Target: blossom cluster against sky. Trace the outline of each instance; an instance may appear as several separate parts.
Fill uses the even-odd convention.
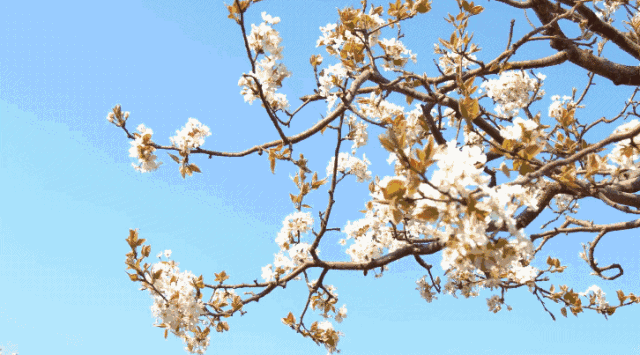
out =
[[[0,208],[0,276],[3,292],[0,301],[0,344],[17,349],[21,354],[56,353],[73,354],[184,353],[181,340],[170,337],[165,342],[162,329],[153,327],[152,298],[126,277],[124,263],[128,230],[135,227],[152,246],[152,256],[169,248],[182,269],[211,278],[224,269],[235,283],[261,279],[265,265],[273,264],[284,219],[294,211],[288,194],[296,189],[289,178],[296,170],[280,161],[273,176],[266,157],[220,158],[193,157],[203,173],[183,180],[175,163],[162,151],[157,157],[164,164],[154,172],[142,175],[130,166],[139,161],[128,156],[131,145],[122,132],[105,120],[105,113],[117,103],[130,113],[130,130],[141,124],[153,131],[154,141],[168,146],[192,116],[211,129],[203,147],[235,152],[278,137],[260,105],[246,103],[237,81],[250,70],[238,25],[228,19],[222,2],[177,3],[172,1],[114,2],[99,4],[73,3],[28,5],[8,1],[0,12],[0,195],[5,202]],[[623,309],[608,320],[590,313],[553,322],[528,291],[510,293],[507,302],[514,310],[489,313],[485,294],[468,300],[443,295],[427,304],[415,282],[425,273],[412,259],[393,264],[381,279],[355,273],[329,273],[328,279],[349,309],[348,317],[336,327],[347,335],[339,345],[345,354],[502,353],[519,354],[632,353],[639,344],[632,330],[640,310],[633,307]],[[282,62],[291,73],[278,91],[287,94],[289,106],[297,107],[301,93],[311,93],[315,86],[308,56],[323,53],[326,68],[334,64],[316,45],[322,28],[336,20],[336,9],[358,1],[308,1],[297,3],[272,1],[260,3],[250,12],[247,23],[262,23],[261,11],[281,19],[277,26],[282,38]],[[250,313],[229,320],[230,333],[212,335],[209,353],[314,354],[326,351],[293,332],[279,321],[291,311],[298,315],[305,302],[306,286],[294,284],[245,309]],[[609,284],[593,278],[579,255],[580,243],[591,239],[587,235],[554,240],[546,246],[570,268],[558,279],[583,292],[596,282],[610,295],[619,288],[637,292],[640,278],[637,262],[640,241],[621,233],[603,243],[598,260],[618,259],[626,267],[624,277]],[[448,34],[441,17],[456,6],[443,1],[435,5],[426,22],[408,21],[402,42],[418,59],[406,68],[435,75],[433,43]],[[332,228],[358,220],[369,191],[353,176],[339,186]],[[504,49],[510,17],[499,15],[501,5],[490,2],[474,37],[489,54]],[[546,98],[533,108],[547,114],[554,95],[570,95],[571,86],[582,87],[586,76],[569,65],[544,71]],[[587,103],[599,116],[614,113],[631,88],[617,88],[600,79]],[[310,168],[324,174],[336,137],[329,132],[295,148],[309,159]],[[381,177],[393,173],[387,154],[377,146],[377,133],[370,128],[369,144],[357,152],[371,161],[370,170]],[[300,132],[326,114],[326,105],[319,103],[294,120],[290,133]],[[338,243],[346,235],[335,233],[331,242],[321,245],[322,256],[349,261],[346,249]],[[319,190],[309,199],[315,213],[326,206],[326,192]],[[544,56],[546,48],[524,50],[519,58]],[[516,13],[516,34],[527,29],[526,20]],[[619,216],[597,216],[614,222]],[[440,255],[430,262],[438,266]]]

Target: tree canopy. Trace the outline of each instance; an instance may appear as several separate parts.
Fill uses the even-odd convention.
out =
[[[640,7],[628,1],[498,0],[505,14],[524,12],[529,23],[512,23],[502,40],[505,48],[497,56],[486,57],[469,28],[476,21],[486,21],[484,6],[463,0],[451,1],[452,12],[443,19],[431,17],[431,1],[407,0],[376,6],[364,0],[359,6],[339,9],[333,23],[321,28],[316,46],[324,52],[310,55],[308,75],[315,77],[316,89],[299,97],[301,103],[294,108],[281,90],[292,73],[287,69],[276,14],[261,13],[261,24],[249,24],[244,19],[258,0],[237,0],[227,5],[229,21],[236,23],[246,50],[249,72],[239,74],[240,93],[248,103],[259,102],[279,137],[235,153],[202,148],[211,128],[192,117],[165,145],[154,142],[153,130],[140,123],[134,131],[129,125],[130,114],[117,104],[106,119],[126,133],[134,168],[143,173],[159,169],[158,152],[166,150],[183,178],[202,172],[200,159],[243,157],[254,153],[265,157],[272,174],[278,164],[292,164],[298,171],[292,179],[297,189],[289,196],[294,208],[275,239],[279,250],[272,263],[262,267],[261,277],[238,284],[229,283],[227,270],[204,277],[180,270],[170,251],[158,254],[159,262],[150,263],[151,248],[134,228],[126,239],[131,249],[126,260],[129,277],[152,295],[156,326],[183,339],[191,353],[205,353],[212,331],[230,331],[226,318],[247,313],[252,304],[291,282],[306,282],[309,295],[300,310],[283,315],[282,323],[332,352],[337,351],[342,334],[335,326],[348,316],[346,306],[340,306],[336,289],[324,281],[330,273],[353,269],[379,277],[397,260],[409,258],[424,268],[425,276],[416,281],[417,292],[429,303],[443,293],[473,297],[486,288],[494,294],[486,300],[490,312],[513,308],[506,303],[510,289],[527,288],[554,321],[557,313],[578,315],[588,310],[609,318],[620,308],[640,302],[640,297],[625,289],[608,298],[598,285],[578,291],[569,284],[554,284],[554,276],[568,268],[545,245],[554,237],[589,232],[593,239],[576,250],[598,279],[611,280],[624,276],[622,263],[600,264],[596,259],[596,249],[601,241],[616,232],[640,228],[640,197],[636,194],[640,189],[640,128],[635,97],[640,80],[640,67],[609,59],[604,48],[611,47],[640,61]],[[335,187],[352,177],[371,193],[359,219],[336,228],[330,223],[334,205],[340,202]],[[405,28],[419,21],[439,21],[450,29],[450,35],[433,44],[433,58],[421,61],[403,42]],[[629,98],[620,99],[618,114],[608,116],[585,110],[584,102],[597,80],[635,88]],[[584,87],[568,88],[564,96],[552,95],[550,105],[543,105],[545,68],[576,65],[584,71]],[[325,171],[312,171],[299,143],[321,135],[335,134],[335,145],[323,148],[328,162]],[[356,153],[365,145],[379,144],[394,166],[394,175],[374,176],[367,157]],[[579,202],[595,198],[602,207],[627,217],[615,223],[584,219]],[[292,121],[314,102],[326,102],[326,115],[299,133],[289,132]],[[346,247],[346,261],[322,257],[320,247],[325,243],[335,243],[339,234],[338,243]],[[515,60],[528,45],[546,42],[553,54]],[[315,211],[304,198],[327,191],[326,208]],[[304,322],[311,311],[317,311],[324,321]],[[424,65],[423,71],[410,70],[411,63]],[[531,226],[542,229],[535,233],[524,232]],[[436,262],[442,267],[442,274],[432,268]]]

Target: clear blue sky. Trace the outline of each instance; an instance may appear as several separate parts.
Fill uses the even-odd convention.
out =
[[[169,138],[193,116],[212,129],[203,148],[235,152],[278,137],[259,104],[245,105],[237,83],[241,73],[250,71],[238,26],[227,18],[223,1],[113,1],[107,2],[4,2],[0,7],[0,327],[0,344],[26,354],[184,354],[182,341],[172,336],[164,341],[162,329],[152,327],[151,298],[124,274],[127,230],[135,227],[152,246],[152,255],[169,248],[182,268],[212,281],[214,272],[227,271],[233,284],[260,279],[261,267],[272,262],[278,249],[275,238],[284,217],[294,211],[287,193],[297,191],[288,176],[295,174],[294,166],[279,162],[272,176],[266,157],[222,158],[191,157],[204,173],[183,180],[165,152],[158,154],[164,165],[155,173],[141,174],[131,168],[126,135],[104,119],[115,103],[130,111],[129,128],[143,123],[154,130],[154,142],[170,145]],[[563,319],[556,304],[546,304],[560,318],[554,323],[532,294],[524,290],[507,293],[507,303],[514,307],[512,312],[488,313],[485,292],[475,299],[456,299],[445,294],[429,305],[421,298],[414,282],[425,273],[411,258],[397,263],[380,280],[357,273],[330,272],[325,281],[337,287],[341,305],[347,303],[348,319],[335,327],[347,335],[339,342],[344,354],[631,354],[640,352],[637,328],[640,307],[622,308],[607,321],[593,311]],[[208,354],[325,354],[325,350],[290,330],[279,321],[291,310],[297,317],[305,303],[306,289],[302,283],[292,284],[245,308],[249,313],[229,319],[230,333],[213,333]],[[284,62],[293,73],[282,89],[294,108],[301,102],[296,98],[313,91],[313,78],[308,56],[321,53],[328,65],[336,62],[314,45],[321,27],[337,19],[335,9],[358,1],[306,1],[267,1],[257,4],[248,14],[248,23],[259,23],[261,10],[283,19],[276,27],[283,36]],[[590,235],[559,236],[547,244],[538,261],[540,267],[549,252],[570,268],[553,283],[568,283],[580,292],[595,283],[602,287],[611,303],[616,303],[615,290],[640,293],[639,242],[636,232],[613,234],[603,241],[596,257],[603,263],[618,261],[626,268],[623,278],[607,283],[590,275],[587,265],[576,256]],[[418,56],[418,64],[407,69],[434,75],[432,43],[451,34],[442,17],[457,10],[452,0],[435,3],[434,12],[406,24],[404,41]],[[502,4],[480,1],[488,10],[473,23],[483,61],[504,48],[510,19],[516,16],[516,36],[529,28],[519,11],[507,12]],[[331,227],[340,227],[359,216],[369,191],[352,177],[339,185]],[[633,88],[616,88],[599,78],[582,114],[598,117],[615,113]],[[580,87],[587,81],[584,72],[569,65],[545,71],[547,97],[535,109],[546,115],[551,95],[570,95],[571,85]],[[332,131],[295,147],[310,158],[310,167],[323,176],[336,139]],[[370,145],[363,150],[372,162],[371,170],[382,177],[392,172],[375,138],[380,132],[370,127]],[[314,124],[326,110],[322,103],[312,105],[296,117],[288,134],[295,134]],[[337,233],[327,235],[319,255],[336,260],[348,260]],[[620,220],[620,215],[602,214],[600,205],[582,203],[586,217],[601,222]],[[551,52],[546,45],[526,47],[516,59],[541,57]],[[326,207],[326,190],[318,190],[309,199],[315,215]],[[441,275],[440,255],[428,259]],[[311,311],[305,323],[321,318]],[[539,222],[527,232],[538,231]]]

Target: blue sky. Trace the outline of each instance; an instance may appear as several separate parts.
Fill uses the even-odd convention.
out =
[[[279,162],[272,176],[265,155],[240,158],[191,157],[204,173],[184,180],[165,152],[157,154],[164,165],[155,173],[141,174],[131,168],[126,135],[104,119],[115,103],[130,111],[129,128],[142,123],[154,130],[154,141],[163,144],[193,116],[212,129],[203,148],[236,152],[278,137],[259,104],[245,104],[236,84],[241,74],[250,70],[238,25],[228,19],[222,1],[116,1],[107,2],[4,2],[0,7],[0,223],[0,344],[25,354],[183,354],[183,342],[171,336],[164,341],[162,329],[152,327],[151,297],[125,276],[126,236],[133,227],[152,245],[152,255],[169,248],[181,267],[212,282],[214,272],[227,271],[233,284],[260,279],[261,267],[272,262],[278,248],[274,240],[284,218],[294,210],[287,194],[297,191],[288,176],[295,174],[294,166]],[[512,312],[488,313],[485,292],[475,299],[456,299],[445,294],[429,305],[421,298],[414,282],[425,273],[410,259],[397,262],[380,280],[357,272],[330,272],[325,281],[337,287],[341,305],[347,304],[349,318],[335,327],[346,334],[339,344],[344,354],[631,354],[640,351],[636,328],[640,307],[624,307],[607,321],[593,311],[553,322],[532,294],[525,290],[507,293],[507,303],[514,308]],[[279,321],[291,310],[297,317],[306,301],[305,285],[294,283],[245,308],[249,313],[229,319],[231,332],[212,335],[209,354],[322,354],[326,351],[291,331]],[[252,8],[246,21],[259,23],[261,10],[283,19],[276,27],[283,39],[285,64],[293,73],[282,88],[294,108],[300,103],[296,98],[313,91],[314,82],[308,56],[321,53],[328,65],[336,62],[314,45],[321,27],[337,19],[335,9],[358,1],[300,1],[265,1]],[[595,283],[600,285],[614,304],[616,289],[640,293],[639,242],[635,232],[613,234],[602,242],[596,256],[604,265],[618,260],[626,269],[623,278],[607,283],[590,275],[587,265],[576,256],[590,235],[557,236],[540,254],[538,267],[550,252],[570,268],[553,283],[567,283],[580,292]],[[432,44],[452,31],[441,18],[457,8],[452,0],[435,3],[433,13],[406,23],[404,41],[418,56],[418,64],[407,69],[434,75]],[[502,4],[479,2],[488,9],[472,24],[483,61],[504,48],[510,18],[516,18],[516,37],[529,28],[520,11],[508,12]],[[357,218],[368,197],[367,187],[351,177],[339,185],[331,226],[340,227]],[[600,78],[585,104],[584,117],[610,115],[618,110],[633,88],[617,88]],[[544,70],[547,96],[536,108],[546,114],[551,95],[570,95],[572,85],[581,88],[587,80],[584,72],[571,65]],[[309,158],[309,166],[323,176],[336,139],[330,130],[295,147]],[[375,138],[380,132],[370,128],[370,143],[363,151],[372,162],[372,172],[382,177],[393,172]],[[299,113],[287,134],[296,134],[315,123],[327,111],[321,102]],[[321,256],[335,260],[348,260],[336,232],[321,243]],[[584,217],[601,223],[632,218],[602,212],[601,205],[583,202]],[[514,58],[537,58],[551,53],[547,45],[530,45]],[[326,207],[326,188],[309,196],[314,215]],[[440,273],[440,255],[428,259]],[[620,62],[631,63],[628,59],[611,52]],[[312,312],[305,323],[321,318]],[[596,131],[592,140],[610,134]],[[555,303],[546,305],[559,316]]]

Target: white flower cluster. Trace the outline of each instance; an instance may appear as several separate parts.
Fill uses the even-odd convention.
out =
[[[631,17],[630,23],[634,30],[636,30],[640,29],[640,11],[639,11],[637,12],[636,12],[632,18]]]
[[[610,306],[606,300],[605,294],[600,287],[596,285],[593,285],[584,292],[578,294],[582,296],[585,296],[589,295],[590,299],[596,304],[598,309],[601,310],[608,308]]]
[[[144,126],[144,124],[140,124],[137,128],[138,133],[134,133],[135,139],[131,142],[131,148],[129,149],[130,157],[137,158],[140,160],[138,165],[132,163],[132,166],[138,171],[143,173],[157,170],[160,165],[162,165],[162,162],[156,162],[157,156],[153,154],[155,148],[148,144],[152,143],[151,139],[153,134],[152,130]]]
[[[355,239],[357,240],[345,251],[350,257],[352,262],[366,262],[379,257],[383,255],[384,243],[378,242],[376,237],[371,235],[368,232],[368,234]],[[346,232],[346,226],[345,228],[345,234]]]
[[[302,212],[298,211],[287,216],[283,222],[283,226],[276,239],[277,244],[284,250],[287,250],[289,245],[293,242],[293,240],[299,233],[302,234],[310,231],[314,223],[313,217],[312,217],[310,212]]]
[[[212,302],[217,302],[221,303],[221,302],[233,300],[237,295],[234,289],[216,289],[214,293],[212,298]],[[230,303],[232,302],[227,302]]]
[[[372,92],[369,98],[358,99],[359,107],[359,112],[364,116],[379,123],[384,117],[389,117],[393,118],[404,113],[404,108],[398,105],[389,102]]]
[[[362,160],[353,156],[348,153],[339,153],[338,160],[337,171],[342,172],[346,174],[351,174],[356,176],[358,182],[363,182],[371,179],[371,173],[368,169],[368,167],[371,163],[364,154]],[[335,157],[332,157],[327,167],[327,176],[332,175],[334,167]]]
[[[343,35],[338,34],[336,30],[338,26],[334,23],[330,23],[323,27],[319,27],[322,34],[317,41],[316,47],[325,46],[328,53],[333,56],[340,58],[340,51],[343,44],[349,40],[353,40],[361,43],[363,42],[349,30],[345,30]],[[386,24],[386,21],[377,14],[373,14],[373,8],[371,8],[368,14],[359,16],[365,16],[367,20],[360,22],[367,25],[366,30],[370,30]],[[372,48],[377,41],[380,34],[379,30],[370,32],[368,38],[368,47]]]
[[[549,108],[548,116],[553,118],[560,119],[562,116],[563,111],[567,104],[572,104],[571,97],[564,95],[561,100],[560,95],[555,95],[551,97],[552,101],[553,101]]]
[[[537,98],[541,98],[544,94],[544,90],[540,89],[542,82],[547,76],[540,73],[536,75],[537,79],[529,77],[527,73],[523,71],[508,71],[502,73],[499,78],[486,81],[481,84],[481,87],[485,88],[489,97],[497,104],[495,109],[498,114],[503,117],[512,117],[518,114],[519,110],[528,105]],[[535,96],[528,93],[537,91]]]
[[[432,291],[433,286],[426,281],[426,276],[424,276],[415,283],[419,286],[415,289],[420,291],[420,296],[424,299],[429,303],[430,303],[435,299],[437,299],[436,293]]]
[[[500,311],[504,302],[502,298],[494,294],[491,298],[487,298],[487,304],[489,308],[489,311],[496,313]],[[507,307],[507,308],[510,312],[511,308],[512,307],[508,306]]]
[[[362,114],[379,121],[383,118],[394,118],[401,115],[405,117],[405,128],[407,147],[403,152],[409,157],[411,151],[409,147],[419,144],[422,145],[427,134],[422,127],[420,121],[422,118],[423,112],[420,104],[415,104],[413,111],[405,112],[404,107],[394,104],[380,98],[372,93],[371,96],[360,103],[360,107]],[[395,171],[403,170],[396,153],[390,153],[387,162],[391,164],[396,161]],[[454,111],[447,107],[443,113],[443,117],[449,117],[451,127],[456,127],[454,123],[455,120]],[[437,110],[433,109],[430,111],[435,121],[440,119]]]
[[[616,143],[610,154],[608,156],[610,161],[616,164],[620,170],[633,170],[637,169],[636,162],[640,156],[640,150],[637,148],[640,143],[640,135],[638,135],[629,140],[624,140]],[[634,119],[625,124],[620,126],[615,129],[614,133],[618,134],[627,133],[639,127],[640,123],[637,119]]]
[[[328,54],[342,60],[341,51],[344,45],[348,43],[352,45],[361,45],[365,43],[360,36],[357,36],[348,29],[340,28],[334,23],[330,23],[323,27],[319,27],[322,34],[318,39],[316,43],[316,47],[324,46]],[[318,80],[320,85],[319,92],[326,98],[327,104],[327,112],[330,112],[338,98],[336,94],[331,94],[330,90],[337,85],[349,75],[348,70],[340,63],[321,70]],[[372,48],[377,43],[380,32],[380,30],[370,31],[387,23],[378,15],[373,12],[373,7],[368,14],[359,13],[355,15],[360,17],[359,24],[367,27],[359,29],[369,30],[367,47]]]
[[[262,90],[266,100],[274,111],[287,109],[289,105],[285,95],[275,91],[280,88],[283,79],[292,75],[282,63],[276,63],[276,60],[282,60],[282,48],[280,45],[281,39],[278,32],[273,29],[269,24],[276,24],[281,20],[277,17],[272,17],[263,12],[262,17],[264,22],[258,26],[252,25],[251,34],[247,37],[250,49],[256,54],[265,54],[265,57],[256,63],[256,71],[249,74],[256,78],[262,86]],[[259,91],[254,79],[243,75],[237,84],[242,87],[241,93],[244,97],[245,102],[251,103],[260,97]]]
[[[384,58],[385,62],[382,66],[385,71],[390,71],[397,68],[402,68],[408,59],[402,56],[408,56],[415,64],[417,61],[417,55],[412,53],[412,51],[407,49],[402,42],[397,40],[395,37],[391,39],[382,39],[379,43],[385,54]]]
[[[640,124],[640,122],[636,119],[634,119],[630,121],[623,125],[618,126],[614,131],[614,133],[619,134],[628,133],[636,129],[637,129]],[[640,142],[640,136],[636,135],[638,136],[633,137],[633,143],[639,146]]]
[[[338,311],[335,316],[334,318],[336,322],[340,323],[345,319],[343,318],[347,318],[347,310],[346,305],[343,305]]]
[[[343,230],[348,239],[354,238],[355,242],[347,248],[346,252],[354,262],[366,262],[383,255],[384,248],[392,252],[405,245],[406,242],[395,239],[392,228],[387,226],[387,222],[392,219],[392,214],[387,205],[379,204],[374,204],[375,208],[367,211],[364,218],[351,222],[349,220]],[[380,188],[385,187],[392,178],[386,177],[378,183],[378,189],[371,194],[374,199],[382,199],[382,195]],[[345,245],[347,240],[344,240],[339,243]]]
[[[170,303],[166,302],[163,297],[151,288],[147,288],[154,299],[151,310],[156,319],[156,325],[163,327],[184,340],[186,344],[191,346],[193,353],[204,354],[209,344],[209,337],[199,340],[186,332],[188,331],[194,334],[198,331],[196,327],[200,324],[206,324],[198,318],[205,313],[204,305],[200,299],[196,298],[196,291],[191,281],[196,277],[189,271],[180,272],[177,261],[162,261],[152,265],[150,271],[154,273],[162,269],[162,275],[152,285],[168,299],[172,299]]]
[[[293,263],[294,267],[298,266],[302,264],[306,261],[312,260],[310,255],[310,251],[311,245],[307,243],[297,243],[289,248],[289,256]]]
[[[596,15],[601,19],[609,23],[614,21],[613,15],[618,9],[621,4],[625,3],[624,1],[606,0],[594,0],[593,3],[594,7],[596,10]],[[604,1],[602,5],[599,5],[600,1]],[[603,6],[603,8],[598,7]]]
[[[480,146],[481,144],[482,146],[484,133],[479,134],[475,132],[470,130],[469,130],[466,125],[463,133],[465,146],[466,145],[470,145],[469,146],[475,145]]]
[[[554,196],[553,200],[559,211],[562,211],[568,209],[572,200],[573,200],[573,196],[566,194],[558,194]],[[573,209],[576,210],[580,207],[578,203],[574,203],[574,205]]]
[[[358,148],[366,145],[368,140],[367,124],[356,120],[356,116],[351,115],[348,121],[348,124],[350,128],[350,132],[349,135],[353,141],[352,150],[351,154],[355,156],[355,150]]]
[[[403,196],[416,200],[415,215],[402,215],[404,230],[413,237],[425,236],[438,238],[448,243],[443,253],[441,267],[448,271],[449,281],[445,286],[445,291],[455,293],[458,289],[467,297],[476,294],[472,282],[477,281],[474,276],[482,270],[489,279],[484,286],[505,277],[520,283],[526,283],[535,280],[539,271],[526,263],[532,259],[534,249],[530,240],[524,235],[524,231],[516,228],[516,222],[513,216],[518,208],[525,206],[537,208],[536,192],[519,185],[504,185],[488,188],[490,177],[483,172],[482,166],[487,160],[480,146],[465,146],[458,148],[454,140],[438,148],[433,158],[438,162],[429,184],[423,183],[410,195]],[[390,253],[405,245],[405,241],[395,239],[392,229],[386,225],[391,220],[395,220],[390,205],[384,201],[384,191],[390,182],[406,184],[407,178],[403,176],[388,176],[375,184],[372,200],[364,218],[348,223],[343,229],[348,239],[354,238],[355,242],[346,249],[352,261],[363,262],[383,256],[386,248]],[[510,235],[509,239],[490,240],[486,231],[490,223],[505,227]],[[423,298],[431,300],[433,295],[425,280],[416,282]],[[459,203],[449,203],[451,199],[463,200],[471,198],[473,192],[474,208],[478,213],[470,212],[469,207]],[[417,216],[426,209],[432,209],[432,222],[426,223]],[[466,281],[466,286],[459,287],[461,281]]]
[[[189,154],[190,150],[203,146],[205,137],[212,135],[209,128],[194,118],[189,118],[187,124],[180,130],[176,130],[176,136],[170,137],[173,146],[178,148],[186,154]]]
[[[449,75],[455,73],[457,68],[459,68],[461,65],[463,69],[467,69],[472,66],[477,64],[468,59],[476,60],[478,58],[472,54],[466,54],[466,57],[457,53],[441,49],[438,44],[434,44],[434,53],[443,55],[439,59],[439,66],[442,71],[445,75]]]
[[[115,116],[114,112],[109,112],[106,118],[110,123],[115,123],[114,120],[115,120]],[[130,112],[128,111],[127,110],[124,114],[124,119],[126,120],[130,116]]]
[[[298,266],[302,265],[304,262],[313,260],[310,254],[311,245],[307,243],[297,243],[289,247],[288,251],[289,255],[288,257],[281,251],[274,255],[274,264],[269,264],[262,268],[262,278],[267,282],[273,281],[276,277],[287,273]],[[319,248],[315,250],[319,255]]]
[[[346,68],[340,63],[337,64],[333,65],[326,68],[321,71],[318,80],[320,85],[319,90],[320,94],[326,98],[327,104],[327,112],[328,114],[337,101],[338,97],[337,94],[329,92],[333,88],[348,76],[348,72]]]
[[[484,186],[489,182],[490,177],[486,175],[482,175],[483,169],[477,165],[486,163],[486,156],[480,147],[476,146],[465,146],[460,149],[456,147],[456,141],[452,140],[442,147],[441,151],[437,153],[433,157],[437,162],[438,169],[432,175],[431,181],[434,185],[439,186],[440,191],[447,191],[453,194],[459,194],[465,198],[468,194],[468,186]]]
[[[512,121],[513,125],[505,128],[500,129],[500,134],[504,139],[519,140],[522,138],[524,132],[537,130],[535,129],[538,128],[538,124],[532,120],[526,119],[527,120],[517,117]]]
[[[455,128],[457,125],[457,121],[455,116],[455,112],[452,108],[446,107],[442,113],[442,118],[448,118],[447,123],[449,127]],[[436,120],[437,120],[441,117],[435,107],[431,110],[431,114],[435,121]]]
[[[163,255],[167,258],[170,258],[172,251],[170,250],[165,250],[164,253],[162,252],[159,253],[155,256],[160,259]]]
[[[339,341],[339,336],[343,334],[334,330],[332,323],[327,320],[317,323],[317,328],[324,332],[323,338],[325,338],[324,345],[328,352],[327,355],[331,354],[336,351],[336,348]],[[329,340],[331,341],[326,341]]]
[[[339,52],[340,46],[344,43],[343,39],[335,35],[334,31],[337,27],[337,24],[333,23],[329,23],[324,27],[320,27],[320,31],[322,32],[322,36],[317,40],[316,47],[319,47],[323,45],[327,47],[327,51],[331,54],[333,52]]]
[[[412,146],[422,139],[426,137],[426,135],[420,123],[420,120],[423,113],[420,104],[415,104],[414,109],[410,111],[405,114],[406,122],[406,137],[408,146]]]
[[[281,249],[279,253],[274,255],[274,263],[266,266],[262,268],[262,277],[265,281],[269,282],[275,279],[277,275],[281,275],[286,273],[296,267],[311,259],[310,250],[311,245],[307,243],[299,243],[295,240],[299,233],[302,234],[310,231],[313,225],[314,221],[310,213],[298,211],[287,216],[283,222],[283,226],[276,239],[276,242]],[[283,254],[284,250],[288,250],[289,257]]]

